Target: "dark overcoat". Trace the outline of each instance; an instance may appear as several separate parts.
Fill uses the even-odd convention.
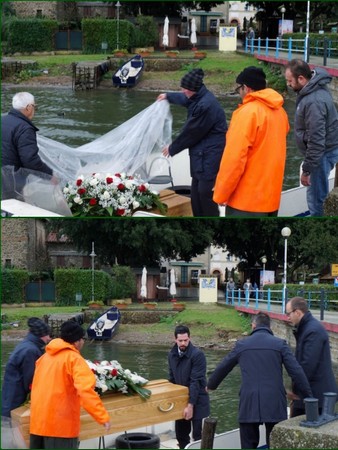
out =
[[[332,366],[329,338],[328,333],[319,321],[312,316],[311,312],[306,312],[294,333],[296,340],[296,350],[295,355],[297,360],[302,367],[309,381],[314,397],[318,398],[320,407],[322,406],[323,398],[323,393],[328,392],[334,392],[338,393],[337,385],[333,371]],[[295,401],[294,406],[298,408],[303,407],[299,401]],[[299,392],[296,385],[292,388],[296,394]]]
[[[177,344],[176,343],[168,355],[169,371],[169,381],[175,384],[186,386],[189,388],[189,403],[194,405],[193,419],[201,419],[209,416],[210,412],[209,397],[205,389],[206,387],[206,359],[204,353],[190,342],[188,347],[182,356],[179,356]]]
[[[232,351],[226,356],[216,368],[210,377],[207,384],[208,388],[212,390],[217,388],[220,383],[237,364],[240,366],[242,379],[240,390],[239,414],[238,419],[239,423],[263,423],[270,422],[277,423],[287,418],[287,406],[286,393],[283,381],[283,364],[289,374],[299,387],[303,397],[311,397],[311,389],[304,373],[287,344],[285,340],[275,337],[269,328],[257,327],[248,338],[239,340]]]
[[[16,170],[20,168],[24,168],[33,170],[52,175],[53,173],[52,169],[43,162],[38,154],[39,149],[38,148],[36,134],[38,130],[30,120],[19,111],[11,108],[11,111],[1,119],[2,125],[2,166],[14,166]]]
[[[189,99],[182,93],[167,93],[167,100],[171,103],[180,105],[187,108],[187,119],[179,134],[169,147],[169,156],[173,156],[189,147],[190,165],[191,176],[199,180],[213,180],[216,178],[225,146],[225,138],[227,127],[225,112],[213,94],[203,85],[198,92]]]
[[[10,411],[20,406],[25,402],[30,391],[31,386],[35,369],[35,364],[37,360],[44,352],[45,343],[38,337],[31,333],[28,333],[27,337],[16,347],[10,357],[6,366],[2,388],[2,416],[10,417]]]

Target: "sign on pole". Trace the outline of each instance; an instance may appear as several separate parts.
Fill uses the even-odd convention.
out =
[[[331,264],[331,276],[336,277],[338,276],[338,264]]]

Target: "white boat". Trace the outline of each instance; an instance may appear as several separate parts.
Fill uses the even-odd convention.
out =
[[[87,330],[88,338],[96,340],[110,340],[117,330],[119,325],[121,316],[120,312],[116,306],[114,306],[107,310],[101,315],[91,323]]]

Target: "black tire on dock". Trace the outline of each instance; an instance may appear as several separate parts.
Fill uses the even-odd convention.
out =
[[[116,449],[160,449],[160,440],[159,436],[153,434],[147,433],[124,433],[126,434],[120,435],[116,438],[115,445]]]

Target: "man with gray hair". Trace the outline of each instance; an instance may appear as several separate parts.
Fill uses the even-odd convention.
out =
[[[242,379],[240,390],[240,398],[238,419],[240,427],[241,448],[250,449],[257,448],[260,438],[259,425],[264,423],[266,431],[266,442],[269,448],[269,440],[270,434],[275,424],[287,419],[287,402],[283,379],[283,365],[296,384],[302,397],[312,397],[311,388],[303,370],[293,355],[285,340],[274,336],[270,327],[270,316],[260,311],[252,320],[252,332],[249,338],[238,340],[234,348],[219,364],[211,375],[207,383],[207,391],[215,390],[236,365],[240,366]]]
[[[323,393],[328,392],[338,392],[337,384],[333,373],[330,346],[328,333],[323,326],[311,313],[308,309],[307,301],[301,297],[293,297],[286,303],[286,314],[291,325],[294,325],[294,334],[296,341],[296,347],[295,356],[297,360],[302,367],[309,381],[314,397],[318,398],[319,414],[322,410],[323,398]],[[291,409],[291,417],[294,417],[305,414],[305,409],[303,403],[299,400],[297,386],[293,386],[293,392],[288,394],[289,398],[293,401]]]
[[[13,166],[15,170],[23,168],[41,172],[49,175],[53,175],[53,171],[48,165],[43,162],[38,154],[39,149],[37,143],[37,139],[36,134],[38,130],[32,122],[37,106],[33,95],[27,92],[20,92],[14,95],[12,102],[12,108],[7,115],[2,116],[2,166]]]

